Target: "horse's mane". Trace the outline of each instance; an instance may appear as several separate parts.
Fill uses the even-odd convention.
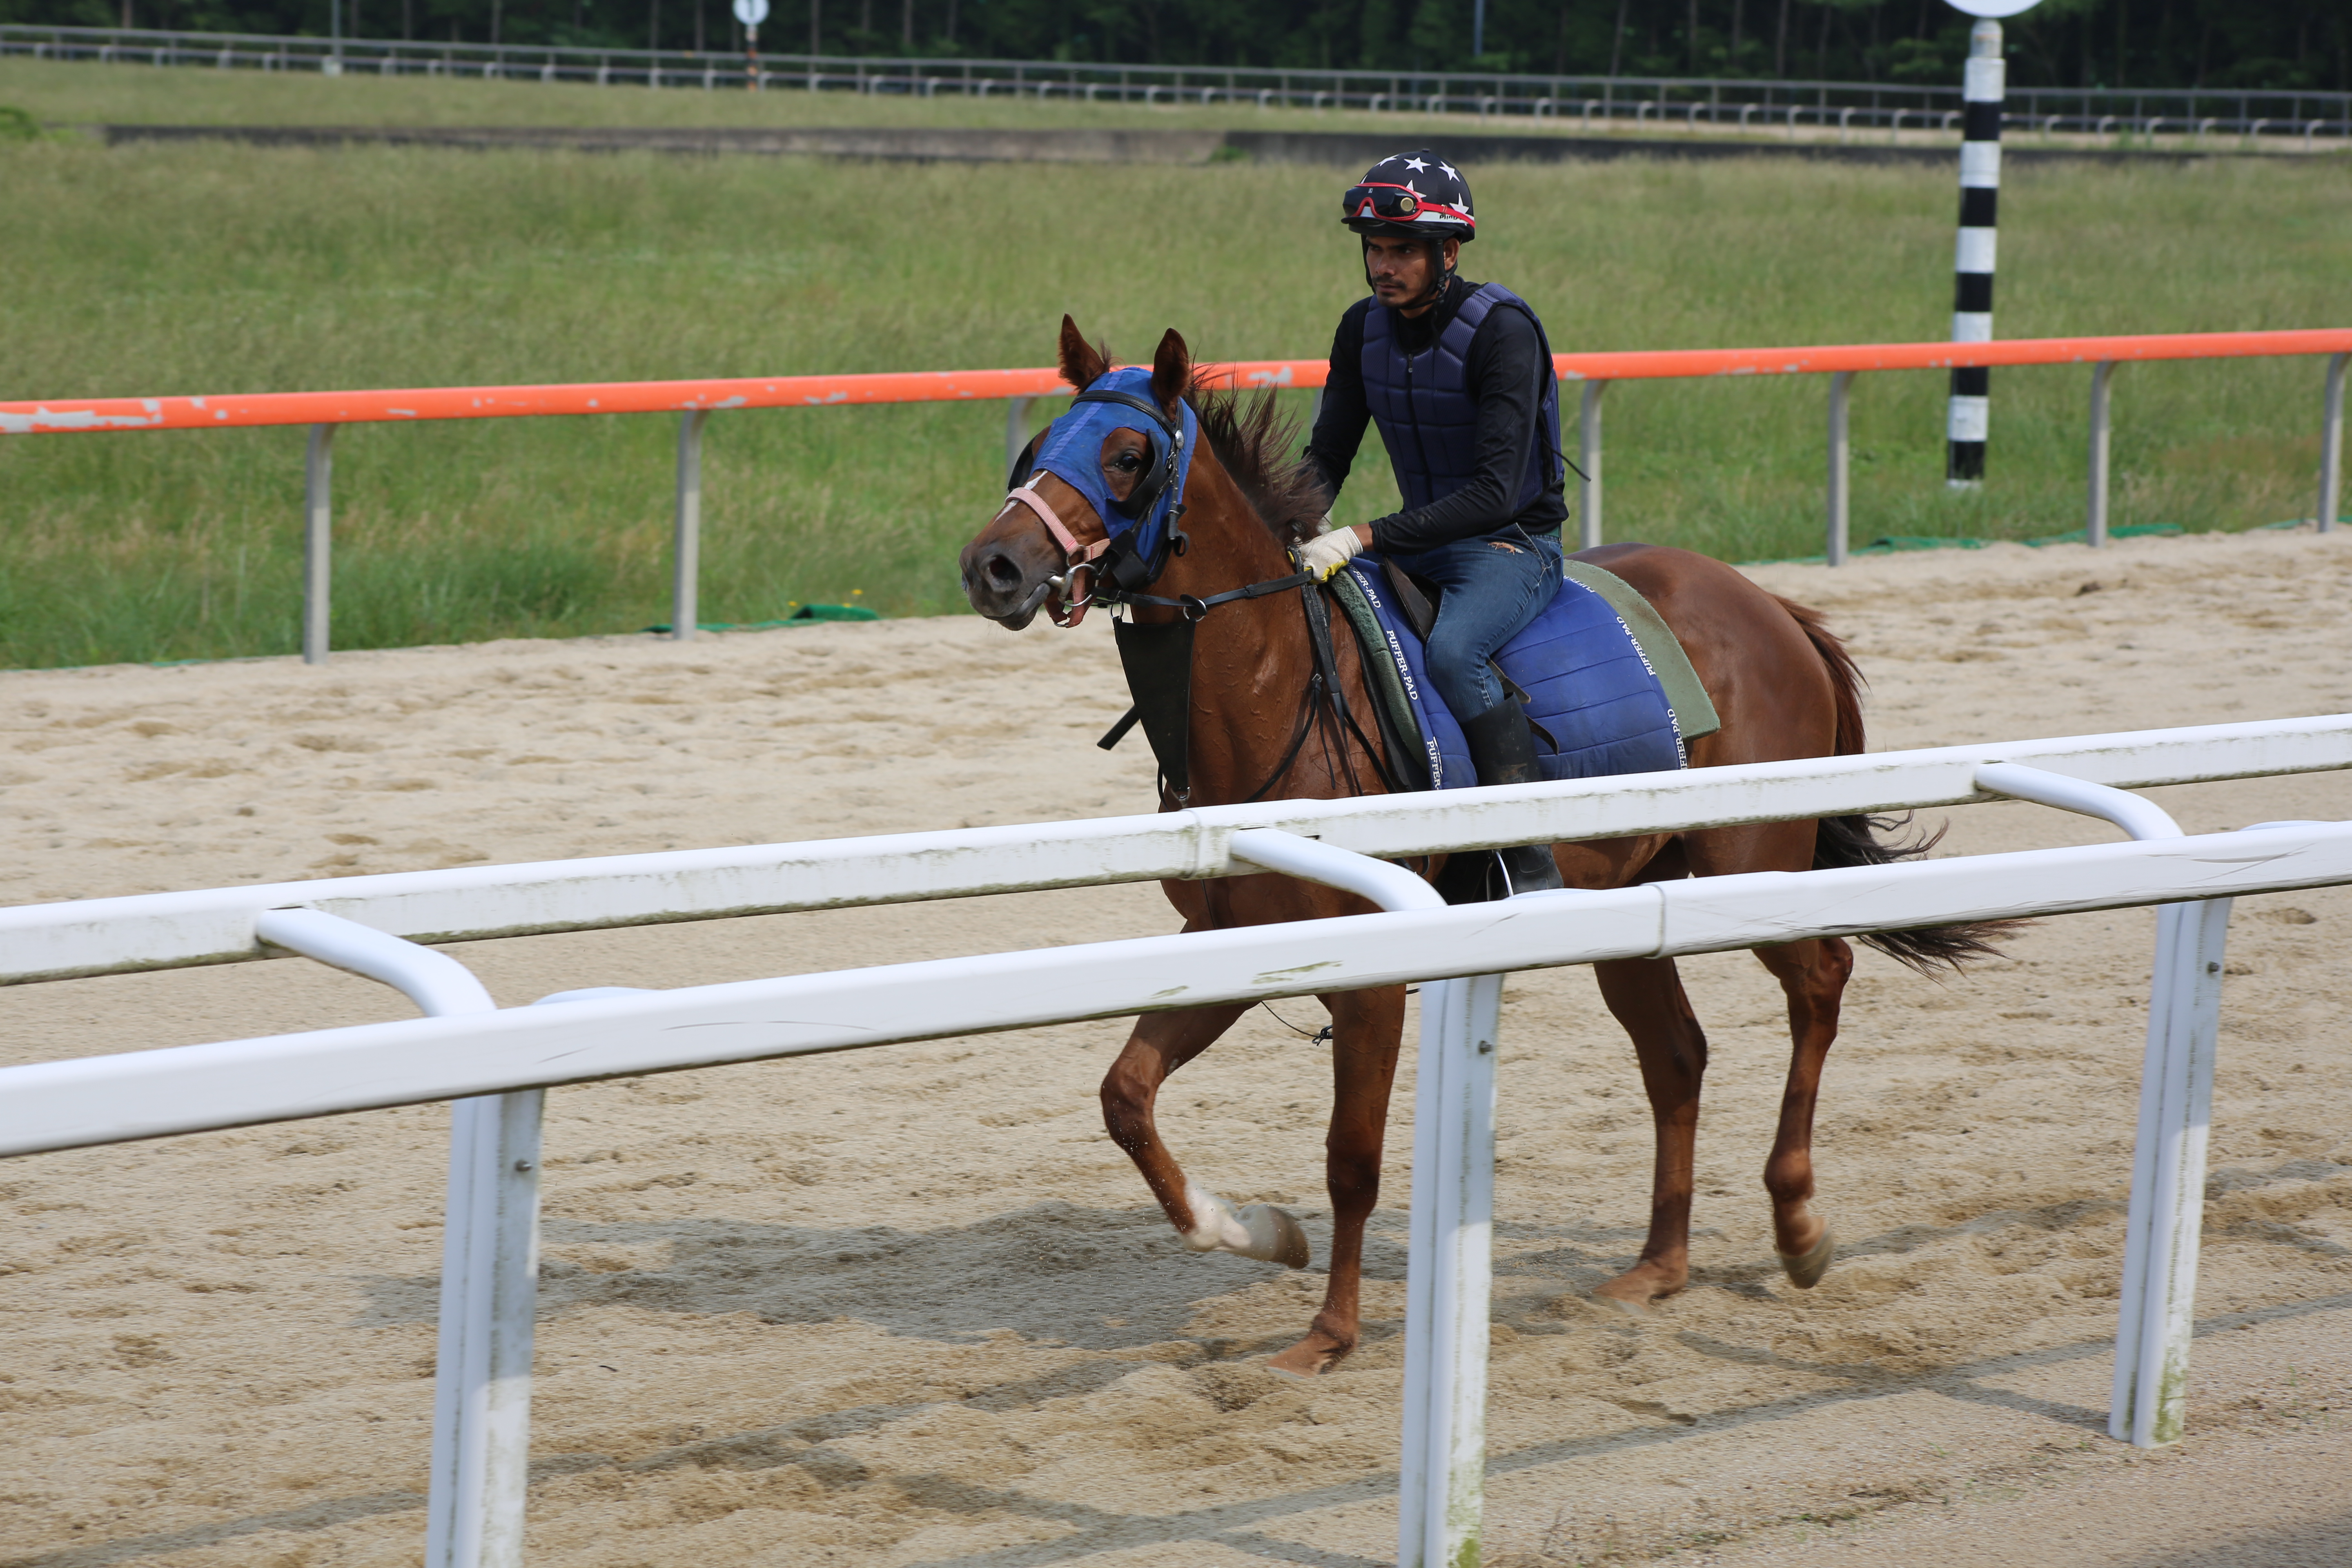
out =
[[[1232,389],[1213,389],[1196,382],[1188,395],[1205,440],[1222,466],[1232,475],[1265,528],[1285,547],[1298,545],[1319,531],[1331,500],[1314,468],[1294,453],[1301,432],[1298,420],[1281,415],[1275,393],[1265,389],[1247,397]]]

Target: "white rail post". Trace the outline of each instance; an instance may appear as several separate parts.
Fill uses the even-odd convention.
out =
[[[1496,1049],[1502,975],[1490,974],[1423,984],[1411,1202],[1406,1363],[1400,1489],[1399,1568],[1454,1568],[1477,1562],[1481,1524],[1490,1308]],[[1444,900],[1427,882],[1394,864],[1281,830],[1246,828],[1230,837],[1231,858],[1356,892],[1389,910],[1443,909]]]
[[[1400,1489],[1400,1568],[1453,1568],[1477,1563],[1483,1504],[1484,1436],[1489,1342],[1496,1050],[1502,975],[1491,974],[1423,984],[1411,1204],[1404,1424]]]
[[[1032,399],[1026,396],[1009,398],[1006,430],[1006,468],[1009,473],[1018,462],[1022,453],[1028,444],[1028,417]]]
[[[2109,466],[2110,453],[2110,377],[2116,366],[2115,362],[2100,362],[2095,365],[2090,395],[2088,468],[2085,535],[2088,545],[2094,548],[2105,547],[2108,538]]]
[[[435,1417],[427,1514],[426,1568],[521,1568],[537,1278],[541,1130],[544,1090],[526,1089],[454,1101],[439,1309]],[[430,1017],[494,1013],[496,1004],[477,978],[448,955],[322,910],[298,908],[266,910],[255,921],[257,935],[272,943],[396,987]]]
[[[1580,404],[1580,468],[1582,475],[1580,494],[1580,549],[1589,550],[1599,547],[1602,542],[1602,401],[1611,383],[1589,380],[1583,384]]]
[[[533,1089],[454,1101],[440,1303],[435,1423],[430,1475],[426,1568],[521,1568],[527,1489],[539,1232],[541,1134],[544,1091]]]
[[[1840,371],[1832,374],[1828,409],[1826,560],[1829,566],[1841,566],[1847,562],[1850,521],[1848,410],[1850,387],[1854,372]]]
[[[540,1233],[541,1149],[544,1090],[531,1089],[453,1101],[425,1568],[523,1568]],[[538,1005],[638,994],[636,988],[598,987],[542,996]]]
[[[331,567],[331,451],[337,426],[315,423],[310,429],[306,458],[304,599],[302,630],[303,661],[314,665],[326,663],[330,650]]]
[[[671,637],[675,641],[693,640],[698,617],[698,552],[701,516],[701,437],[709,410],[697,409],[683,414],[679,429],[674,551],[674,576]]]
[[[2187,1372],[2191,1342],[2224,947],[2232,900],[2160,905],[2136,1146],[2109,1427],[2111,1436],[2143,1448],[2179,1441],[2185,1424]]]
[[[2176,1442],[2183,1433],[2224,948],[2233,900],[2159,905],[2121,1290],[2109,1426],[2111,1436],[2144,1448]],[[2029,767],[1992,763],[1976,770],[1980,789],[2109,819],[2137,840],[2180,838],[2179,826],[2157,805],[2126,791]]]
[[[2352,361],[2352,353],[2340,353],[2331,357],[2326,375],[2324,403],[2320,484],[2316,526],[2319,531],[2331,531],[2338,519],[2342,478],[2345,394],[2347,363]]]

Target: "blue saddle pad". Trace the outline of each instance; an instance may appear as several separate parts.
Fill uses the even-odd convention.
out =
[[[1502,649],[1495,662],[1530,696],[1526,710],[1538,730],[1534,740],[1545,777],[1555,780],[1681,769],[1687,762],[1675,719],[1657,676],[1622,618],[1601,595],[1579,582],[1564,579],[1551,604]],[[1379,557],[1366,552],[1345,566],[1378,619],[1418,726],[1432,788],[1472,787],[1478,783],[1460,725],[1427,679],[1423,643],[1391,592]]]

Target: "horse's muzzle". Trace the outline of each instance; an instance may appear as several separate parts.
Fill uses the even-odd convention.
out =
[[[1045,552],[1020,542],[992,542],[982,540],[966,548],[961,563],[961,578],[967,600],[977,613],[1013,630],[1024,629],[1034,617],[1055,588],[1055,564]]]

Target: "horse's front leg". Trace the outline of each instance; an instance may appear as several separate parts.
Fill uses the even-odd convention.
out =
[[[1333,1207],[1333,1237],[1325,1299],[1305,1338],[1270,1361],[1274,1371],[1311,1377],[1328,1370],[1351,1352],[1359,1338],[1362,1257],[1366,1224],[1378,1200],[1388,1110],[1397,1068],[1404,1010],[1403,987],[1339,993],[1322,998],[1333,1018],[1335,1100],[1327,1142],[1327,1179]]]
[[[1129,1153],[1187,1247],[1201,1251],[1223,1250],[1297,1268],[1308,1262],[1307,1238],[1294,1216],[1273,1205],[1253,1205],[1238,1208],[1187,1177],[1158,1132],[1155,1115],[1156,1095],[1170,1075],[1208,1048],[1246,1011],[1246,1004],[1181,1010],[1143,1016],[1104,1079],[1100,1092],[1107,1128],[1113,1140]]]

